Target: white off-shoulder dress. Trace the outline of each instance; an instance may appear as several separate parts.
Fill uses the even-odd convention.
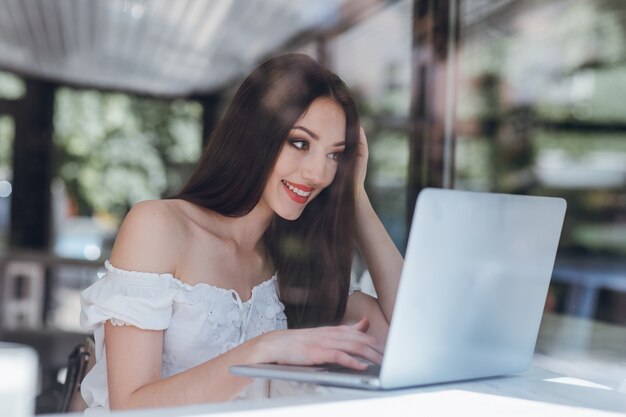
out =
[[[96,351],[96,364],[84,379],[81,388],[82,395],[91,411],[109,408],[107,381],[107,369],[104,342],[104,323],[109,320],[115,325],[131,325],[144,329],[164,331],[162,377],[166,378],[209,360],[248,340],[267,332],[288,328],[283,306],[279,299],[277,278],[274,276],[254,288],[250,299],[244,302],[236,291],[220,288],[206,284],[188,285],[169,274],[126,271],[115,267],[106,261],[106,273],[81,293],[81,327],[94,332]],[[248,399],[268,397],[270,388],[267,380],[256,380],[237,397]]]

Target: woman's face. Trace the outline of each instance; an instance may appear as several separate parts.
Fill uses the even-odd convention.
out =
[[[303,116],[296,122],[283,146],[269,179],[263,195],[259,204],[266,206],[281,217],[288,220],[295,220],[300,216],[305,206],[333,181],[336,173],[340,154],[345,150],[345,133],[346,121],[345,114],[341,106],[331,98],[322,97],[313,101]]]

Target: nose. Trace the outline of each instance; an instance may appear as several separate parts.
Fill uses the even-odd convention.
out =
[[[311,155],[304,163],[301,171],[303,179],[307,181],[308,185],[313,186],[318,186],[324,183],[325,166],[325,156],[315,156]]]

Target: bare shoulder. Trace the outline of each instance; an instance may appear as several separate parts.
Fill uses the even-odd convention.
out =
[[[183,216],[178,203],[172,200],[149,200],[137,204],[129,211],[120,228],[114,246],[110,261],[115,267],[133,271],[168,273],[174,273],[179,258],[182,244],[185,240],[186,231]]]

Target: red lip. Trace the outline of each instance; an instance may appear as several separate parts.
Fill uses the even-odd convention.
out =
[[[287,184],[282,180],[282,184],[289,197],[295,202],[299,204],[303,204],[307,202],[310,196],[301,196],[295,193],[288,188]],[[306,192],[311,192],[315,188],[295,183],[289,182],[292,186]]]

